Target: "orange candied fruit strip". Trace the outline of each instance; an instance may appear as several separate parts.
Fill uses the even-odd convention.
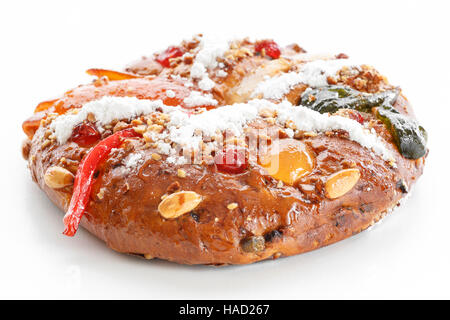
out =
[[[116,71],[103,69],[91,68],[86,71],[86,73],[93,76],[97,76],[99,78],[104,77],[108,78],[108,80],[112,81],[121,80],[125,80],[137,78],[139,77],[131,74]]]
[[[41,111],[36,113],[32,116],[23,122],[22,126],[23,132],[27,135],[29,139],[33,139],[32,138],[39,127],[41,122],[41,120],[45,118],[47,114],[45,111]]]

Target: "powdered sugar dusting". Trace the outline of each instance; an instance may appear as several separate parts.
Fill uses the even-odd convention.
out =
[[[298,106],[296,107],[286,101],[279,104],[275,104],[265,100],[253,100],[247,103],[243,103],[226,106],[205,112],[201,114],[188,117],[187,116],[178,118],[169,129],[169,136],[170,140],[180,145],[194,148],[199,145],[201,138],[198,134],[199,129],[203,135],[212,136],[219,131],[227,130],[238,136],[243,134],[245,128],[249,122],[258,118],[260,110],[265,109],[276,110],[278,115],[276,120],[280,125],[284,125],[287,120],[293,121],[298,130],[318,132],[323,132],[342,129],[348,132],[350,140],[355,141],[379,155],[386,160],[391,160],[393,157],[390,151],[386,148],[382,139],[368,129],[365,128],[355,120],[339,116],[331,116],[327,114],[321,114],[305,107]],[[293,131],[289,133],[293,136]]]
[[[211,94],[203,94],[200,92],[196,91],[192,91],[188,97],[183,100],[186,106],[190,107],[205,106],[215,106],[219,103],[214,99]]]
[[[196,56],[193,64],[190,71],[190,76],[195,79],[199,79],[199,87],[203,90],[208,91],[212,89],[216,84],[210,79],[208,75],[208,71],[215,68],[219,66],[217,59],[222,56],[229,48],[229,44],[227,41],[223,41],[215,39],[202,37],[199,45],[200,49]]]
[[[128,168],[133,168],[137,167],[138,164],[143,162],[143,155],[140,153],[130,153],[125,160],[125,166]]]
[[[266,99],[281,99],[296,85],[302,83],[312,87],[320,87],[328,85],[327,78],[334,75],[345,66],[352,67],[358,65],[347,59],[339,59],[337,60],[316,60],[303,64],[299,72],[293,72],[285,73],[279,76],[268,79],[259,84],[253,93],[253,97],[261,96]]]
[[[276,122],[283,127],[288,120],[294,124],[298,130],[318,132],[323,132],[337,130],[346,130],[349,134],[349,139],[355,141],[379,155],[386,160],[390,160],[394,157],[386,147],[382,139],[368,129],[365,128],[355,120],[335,115],[322,114],[302,106],[294,106],[287,101],[275,104],[267,100],[253,100],[249,102],[225,106],[198,114],[189,115],[180,107],[172,107],[166,106],[160,101],[152,101],[126,97],[106,97],[85,104],[77,114],[69,114],[58,117],[51,125],[59,142],[64,143],[70,136],[74,126],[83,121],[90,112],[96,116],[97,125],[104,125],[116,119],[130,119],[139,115],[153,112],[157,109],[169,115],[170,119],[164,132],[160,134],[155,134],[154,138],[157,142],[158,149],[162,154],[169,155],[174,162],[178,161],[174,145],[193,150],[197,150],[202,143],[204,136],[213,136],[219,132],[229,131],[238,136],[242,135],[249,122],[258,118],[261,110],[266,109],[273,110],[277,112]],[[288,135],[292,136],[294,131],[289,131]]]
[[[155,111],[156,109],[164,106],[161,100],[152,101],[146,100],[140,100],[134,97],[112,97],[106,96],[106,97],[86,103],[76,114],[68,113],[57,118],[51,123],[50,127],[54,132],[58,142],[61,144],[65,143],[70,137],[75,126],[81,123],[87,118],[88,114],[93,114],[96,120],[96,124],[99,129],[103,126],[110,123],[114,120],[127,119],[129,120],[137,117],[143,114],[147,114]]]

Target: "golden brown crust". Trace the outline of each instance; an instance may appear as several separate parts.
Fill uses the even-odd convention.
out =
[[[89,208],[82,222],[83,226],[103,240],[113,249],[122,252],[150,255],[159,258],[189,264],[237,264],[248,263],[274,257],[287,256],[304,252],[339,241],[365,229],[385,215],[404,195],[404,186],[410,187],[421,174],[425,162],[421,159],[417,161],[407,160],[398,155],[396,159],[397,168],[387,167],[385,161],[372,155],[370,151],[353,142],[335,135],[319,135],[315,137],[306,137],[302,140],[311,147],[317,156],[317,166],[312,174],[298,182],[297,187],[280,185],[257,167],[241,175],[232,176],[219,173],[213,166],[202,166],[186,165],[182,167],[187,177],[180,178],[177,171],[180,167],[171,166],[162,160],[156,161],[151,156],[157,151],[145,148],[140,141],[130,141],[125,149],[114,154],[102,169],[103,174],[94,187]],[[33,176],[52,201],[63,210],[67,210],[71,192],[70,188],[59,190],[50,189],[44,182],[43,177],[48,167],[60,165],[74,172],[69,163],[79,161],[85,152],[72,143],[43,150],[37,142],[44,131],[40,129],[34,138],[31,154],[35,156],[30,165]],[[157,209],[162,195],[178,190],[191,190],[203,196],[204,200],[194,211],[174,220],[163,219]],[[326,198],[323,184],[325,175],[350,167],[360,169],[361,178],[353,189],[342,197],[332,200]],[[145,152],[145,163],[137,170],[126,170],[122,161],[128,153],[139,150]],[[262,236],[266,238],[264,251],[254,253],[243,251],[242,243],[253,236]],[[239,206],[231,211],[226,207],[234,202]],[[380,126],[376,130],[385,130]],[[64,164],[59,160],[65,158]]]
[[[311,149],[316,162],[312,172],[298,180],[291,186],[281,183],[269,175],[261,166],[253,165],[245,173],[232,175],[219,172],[214,164],[194,165],[173,165],[166,162],[166,156],[154,156],[159,152],[142,139],[128,140],[122,149],[114,151],[109,159],[102,165],[98,179],[93,188],[90,203],[81,224],[116,251],[143,255],[188,264],[242,264],[301,253],[325,246],[346,238],[371,226],[397,205],[422,173],[425,159],[409,160],[402,157],[392,143],[392,137],[382,124],[370,115],[364,115],[377,134],[387,141],[389,149],[394,155],[395,165],[389,165],[383,159],[357,143],[346,138],[346,132],[332,132],[315,135],[300,133],[295,136]],[[50,142],[46,125],[42,125],[24,149],[28,159],[33,178],[59,208],[67,210],[72,191],[71,185],[56,189],[49,188],[43,180],[47,169],[53,166],[59,166],[75,174],[81,160],[88,150],[70,142],[60,145]],[[260,57],[248,56],[247,60],[230,61],[227,79],[215,79],[219,84],[214,95],[222,104],[234,99],[229,89],[238,84],[247,73],[267,62]],[[166,219],[158,211],[158,205],[165,196],[184,190],[194,191],[203,199],[195,209],[174,219]],[[349,168],[358,169],[360,176],[353,188],[341,197],[330,200],[325,189],[326,178],[332,174]],[[358,74],[341,73],[339,81],[366,92],[378,92],[385,84],[385,79],[370,69],[363,68]],[[126,70],[138,74],[158,74],[163,71],[147,60]],[[134,151],[143,154],[142,163],[129,169],[123,160]],[[394,107],[404,114],[412,114],[407,102],[402,95]],[[293,89],[288,99],[296,100],[306,87],[300,86]],[[194,48],[195,43],[182,44]],[[292,54],[304,51],[297,48]]]

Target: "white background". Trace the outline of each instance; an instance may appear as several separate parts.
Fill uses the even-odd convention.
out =
[[[230,1],[41,1],[1,1],[0,12],[1,150],[0,291],[0,298],[149,298],[153,299],[242,298],[449,298],[450,275],[449,144],[450,88],[449,1]],[[91,67],[122,68],[126,63],[200,32],[232,36],[274,37],[281,45],[296,42],[309,51],[344,53],[377,67],[392,83],[401,85],[415,108],[417,116],[429,132],[430,153],[424,175],[406,204],[371,230],[334,245],[303,255],[245,266],[224,267],[184,266],[162,261],[147,261],[114,252],[82,229],[73,240],[62,235],[62,215],[32,181],[19,151],[24,135],[21,131],[21,123],[40,101],[56,97],[72,87],[90,80],[83,71]]]

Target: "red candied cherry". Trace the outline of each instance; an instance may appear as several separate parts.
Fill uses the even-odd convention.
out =
[[[81,123],[74,128],[72,133],[71,140],[72,141],[78,144],[79,146],[84,147],[88,147],[92,145],[98,141],[101,137],[100,133],[98,131],[94,125],[90,123]]]
[[[265,52],[265,56],[266,55],[274,59],[278,59],[280,57],[281,53],[280,47],[278,45],[275,41],[271,40],[264,40],[257,42],[255,46],[255,50],[257,53],[261,53],[264,48]]]
[[[169,46],[165,51],[161,53],[156,57],[156,61],[160,63],[163,67],[170,67],[170,63],[169,59],[170,59],[182,56],[184,52],[181,48],[173,46]]]
[[[224,173],[237,174],[244,172],[248,167],[248,161],[246,157],[244,149],[239,149],[234,147],[232,148],[228,148],[225,150],[218,152],[215,157],[215,163],[218,170],[219,171]]]

